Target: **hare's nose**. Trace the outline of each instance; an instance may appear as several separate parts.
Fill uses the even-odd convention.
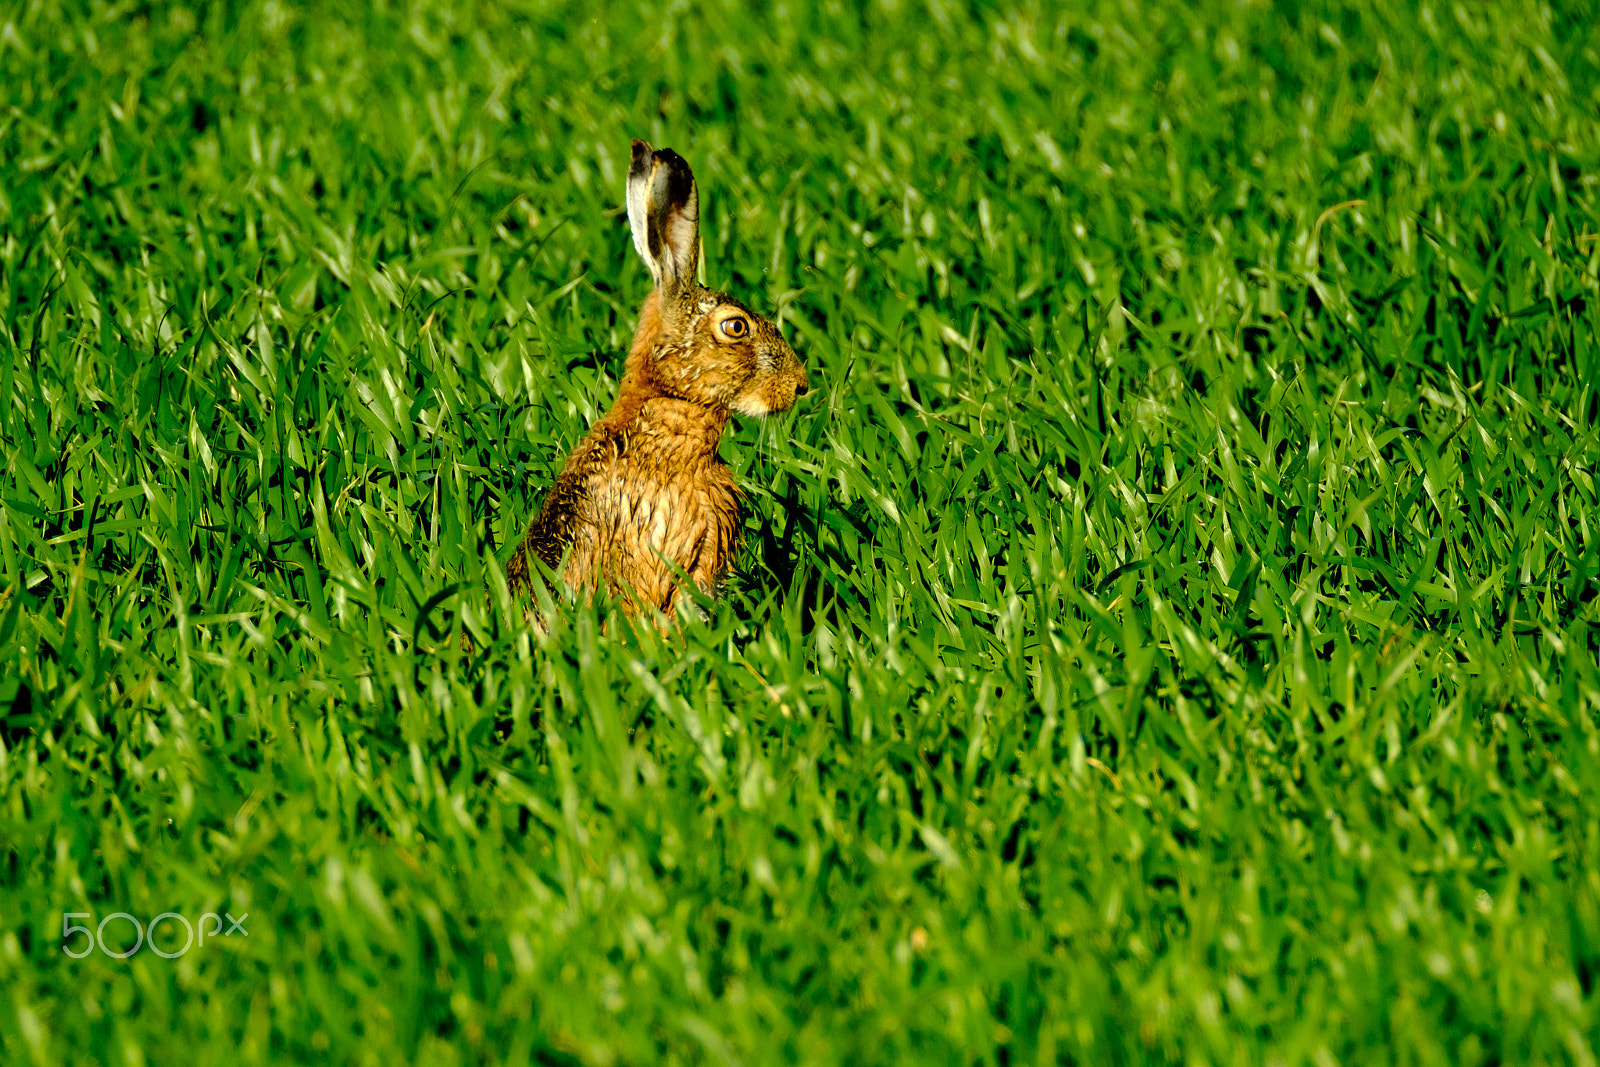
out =
[[[808,391],[808,384],[804,381],[796,383],[795,390],[795,394],[797,398],[806,395]]]

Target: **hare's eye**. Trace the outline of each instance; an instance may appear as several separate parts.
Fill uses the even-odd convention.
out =
[[[722,321],[719,325],[719,329],[725,337],[732,339],[743,339],[749,332],[749,324],[743,317],[735,316]]]

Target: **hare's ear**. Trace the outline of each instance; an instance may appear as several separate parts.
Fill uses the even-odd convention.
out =
[[[653,152],[649,143],[634,139],[626,193],[627,211],[636,249],[647,264],[658,287],[673,293],[695,283],[699,256],[698,205],[697,191],[692,171],[680,155],[669,149]]]

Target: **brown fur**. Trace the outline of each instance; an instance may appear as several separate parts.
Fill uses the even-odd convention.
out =
[[[680,590],[679,569],[706,595],[714,595],[729,570],[739,537],[739,491],[716,450],[732,414],[759,416],[787,409],[807,388],[806,371],[774,325],[728,295],[705,288],[694,281],[698,258],[698,202],[692,174],[681,157],[635,140],[628,184],[628,209],[636,244],[658,283],[643,305],[615,403],[573,451],[505,570],[513,596],[527,596],[532,556],[554,570],[564,562],[563,580],[573,591],[590,592],[602,586],[633,610],[647,606],[671,615]]]

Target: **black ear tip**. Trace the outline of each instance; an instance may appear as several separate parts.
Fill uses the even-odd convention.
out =
[[[633,139],[631,144],[632,166],[636,169],[643,165],[647,166],[652,154],[652,149],[649,143],[641,139]]]
[[[654,153],[654,160],[663,167],[668,177],[672,198],[678,200],[686,198],[694,187],[694,177],[691,167],[683,157],[671,149],[662,149]]]

